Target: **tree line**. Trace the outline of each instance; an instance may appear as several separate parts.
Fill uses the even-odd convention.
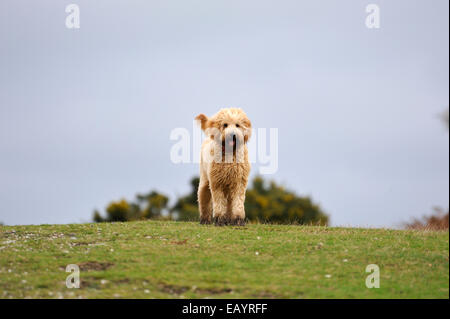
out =
[[[258,175],[251,182],[246,192],[245,208],[246,212],[246,218],[250,221],[277,223],[283,224],[288,223],[323,225],[328,225],[329,219],[328,215],[308,196],[300,196],[273,181],[266,181]],[[169,197],[155,190],[145,194],[137,194],[133,202],[122,199],[110,202],[107,206],[103,215],[96,209],[93,215],[94,222],[120,222],[152,219],[186,221],[198,221],[199,217],[197,198],[197,192],[200,178],[195,177],[190,180],[191,190],[187,195],[177,198],[173,206],[169,205]]]

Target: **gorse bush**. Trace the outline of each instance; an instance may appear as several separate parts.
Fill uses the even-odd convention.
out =
[[[414,219],[412,222],[404,224],[407,229],[428,230],[449,230],[449,210],[445,211],[441,208],[435,207],[433,212],[430,216],[425,216],[421,219]]]
[[[295,192],[287,190],[273,181],[268,182],[264,181],[262,177],[255,177],[251,183],[246,193],[246,199],[245,203],[246,217],[251,221],[278,223],[292,223],[322,225],[327,225],[329,220],[327,215],[322,211],[318,204],[315,204],[310,197],[304,197],[296,195]],[[194,177],[191,181],[191,191],[187,195],[179,197],[173,206],[169,207],[169,198],[155,190],[143,195],[137,195],[135,201],[129,203],[124,199],[115,202],[111,202],[106,208],[106,217],[102,217],[98,211],[94,211],[94,222],[111,221],[123,221],[149,219],[167,219],[183,221],[197,221],[199,217],[197,198],[197,194],[199,182],[199,177]]]
[[[107,205],[106,210],[106,217],[102,217],[100,213],[96,210],[92,219],[96,222],[120,222],[136,220],[153,219],[171,219],[169,214],[167,215],[168,210],[167,206],[169,201],[168,197],[155,191],[150,192],[150,193],[142,195],[138,194],[134,202],[129,202],[124,199],[118,201],[114,201]]]
[[[186,221],[193,221],[199,219],[199,212],[198,208],[197,195],[199,184],[199,177],[195,177],[190,180],[191,188],[191,192],[185,196],[179,197],[174,205],[171,210],[173,214],[177,220]]]
[[[245,205],[246,215],[249,220],[257,220],[262,222],[283,223],[317,224],[322,225],[328,225],[328,217],[321,209],[318,204],[314,204],[310,198],[297,196],[294,192],[288,190],[272,181],[268,183],[264,181],[261,177],[256,177],[253,181],[251,186],[247,191]]]

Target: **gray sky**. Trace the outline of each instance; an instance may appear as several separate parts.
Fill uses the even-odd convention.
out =
[[[192,119],[199,113],[212,114],[222,107],[243,107],[257,128],[279,128],[279,170],[269,177],[304,195],[311,195],[331,217],[332,225],[391,227],[430,212],[435,205],[449,208],[449,134],[437,117],[449,105],[449,4],[447,0],[398,1],[277,1],[207,0],[187,1],[73,0],[69,1],[1,0],[0,7],[0,221],[6,224],[64,223],[90,221],[94,208],[103,209],[108,202],[123,197],[131,200],[136,193],[157,189],[173,197],[189,192],[188,180],[199,170],[196,164],[175,165],[170,160],[170,131],[178,126],[192,129]],[[77,3],[81,11],[81,29],[71,31],[65,27],[65,5]],[[380,5],[381,29],[369,29],[365,27],[366,7],[370,2]]]

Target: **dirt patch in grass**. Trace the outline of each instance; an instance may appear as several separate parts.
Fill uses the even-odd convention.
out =
[[[173,244],[178,245],[182,245],[186,244],[188,240],[186,239],[181,241],[176,241],[170,242]]]
[[[227,293],[231,293],[233,289],[229,288],[219,288],[213,287],[209,288],[195,287],[180,286],[163,283],[159,283],[159,290],[166,293],[174,295],[180,295],[186,292],[191,290],[195,292],[200,294],[211,295],[215,295]]]
[[[115,280],[114,279],[114,283],[119,284],[127,284],[131,282],[131,280],[127,278],[123,278]]]
[[[91,243],[85,242],[76,242],[70,245],[75,246],[81,246],[88,245]]]
[[[227,293],[231,293],[233,289],[229,288],[198,288],[194,291],[204,294],[208,294],[213,295]]]
[[[81,278],[80,285],[81,289],[82,288],[101,289],[101,286],[100,279],[92,277],[88,277],[84,276]]]
[[[79,264],[78,266],[79,266],[81,271],[98,270],[104,270],[108,269],[114,265],[113,263],[107,262],[87,261],[89,262],[84,262]]]
[[[160,283],[162,284],[159,284],[159,289],[163,292],[170,294],[174,294],[178,295],[190,290],[190,288],[185,286],[180,286],[172,285],[164,283]]]

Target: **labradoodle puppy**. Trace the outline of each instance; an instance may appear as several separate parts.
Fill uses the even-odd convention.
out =
[[[251,124],[244,111],[238,108],[225,108],[209,118],[203,114],[198,115],[196,119],[205,133],[206,138],[202,145],[200,161],[200,181],[198,191],[198,198],[200,214],[200,223],[207,224],[214,220],[216,225],[245,225],[245,212],[244,207],[245,195],[250,169],[250,164],[248,158],[247,142],[251,135]]]

